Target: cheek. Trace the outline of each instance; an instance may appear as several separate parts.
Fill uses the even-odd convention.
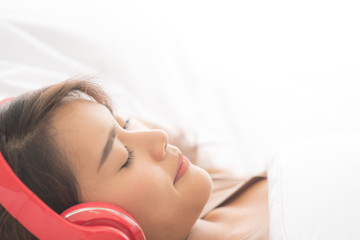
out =
[[[131,175],[126,176],[126,183],[122,186],[118,196],[119,201],[118,204],[130,212],[133,216],[142,226],[146,226],[151,223],[154,227],[164,221],[170,220],[171,216],[177,215],[176,211],[180,209],[178,205],[179,201],[177,192],[176,192],[172,183],[167,175],[159,168],[149,168],[148,166],[147,171],[137,171],[139,172],[132,171]]]
[[[179,180],[175,186],[173,185],[173,181],[170,177],[161,167],[156,167],[146,166],[136,171],[134,170],[128,176],[124,176],[124,183],[121,189],[123,189],[119,196],[129,208],[139,210],[140,206],[147,207],[146,211],[161,211],[165,210],[172,213],[177,211],[184,212],[195,212],[201,210],[207,201],[211,191],[211,181],[210,177],[206,171],[195,166],[191,165],[188,172]]]
[[[135,170],[126,178],[126,182],[123,190],[126,196],[126,204],[133,209],[139,210],[140,209],[147,208],[146,211],[156,211],[163,208],[168,203],[176,201],[176,193],[171,181],[167,175],[159,168],[155,168],[145,167],[146,171],[141,170],[135,172]]]

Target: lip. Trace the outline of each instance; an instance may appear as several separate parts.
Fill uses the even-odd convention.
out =
[[[178,162],[177,173],[174,180],[174,184],[186,173],[189,167],[189,159],[181,153],[180,153],[178,157]]]

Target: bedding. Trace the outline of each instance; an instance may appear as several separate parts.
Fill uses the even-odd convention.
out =
[[[107,24],[100,18],[97,26],[90,25],[83,21],[60,22],[41,15],[24,18],[20,8],[15,8],[10,17],[0,17],[0,97],[14,96],[23,92],[77,75],[93,75],[103,85],[113,98],[116,108],[121,111],[166,124],[171,123],[193,131],[202,147],[200,153],[207,161],[211,161],[215,166],[230,169],[240,175],[262,172],[268,157],[282,145],[312,136],[335,133],[360,133],[360,109],[358,105],[360,98],[359,70],[360,65],[350,58],[341,60],[342,64],[325,71],[319,69],[312,73],[296,72],[281,77],[270,75],[257,78],[256,75],[249,77],[234,68],[235,79],[227,79],[222,70],[210,75],[205,71],[191,67],[191,60],[179,52],[172,56],[180,47],[167,41],[169,36],[155,31],[156,25],[119,25],[111,33],[101,28]],[[127,23],[126,15],[112,20]],[[256,68],[261,69],[266,65],[259,64]],[[131,42],[135,37],[140,42]],[[128,27],[135,28],[131,32]]]
[[[308,240],[312,239],[321,240],[343,239],[352,240],[360,239],[360,176],[359,172],[360,166],[360,134],[333,134],[314,137],[284,146],[278,151],[269,163],[268,170],[270,225],[270,235],[272,240]]]
[[[360,239],[359,231],[354,228],[360,223],[359,210],[355,203],[360,200],[356,189],[359,149],[356,134],[360,134],[360,87],[359,36],[355,36],[359,15],[355,7],[338,6],[311,2],[308,8],[305,2],[298,14],[290,14],[272,3],[265,11],[259,11],[258,2],[237,2],[246,5],[228,7],[235,10],[233,16],[225,9],[205,2],[206,6],[224,10],[214,25],[212,13],[201,21],[197,10],[187,19],[182,18],[182,12],[171,14],[159,7],[164,5],[161,1],[143,2],[145,10],[136,2],[123,5],[117,1],[57,1],[38,0],[34,1],[5,0],[0,2],[0,98],[12,96],[78,75],[94,75],[110,94],[118,111],[166,124],[170,122],[194,132],[201,147],[200,154],[206,162],[211,161],[217,167],[223,167],[241,175],[250,175],[264,170],[266,163],[271,160],[268,166],[272,239]],[[192,2],[181,2],[183,10],[203,9],[203,4],[196,5]],[[184,37],[184,29],[193,29],[188,34]],[[159,21],[150,21],[156,14]],[[308,12],[305,22],[302,12]],[[121,4],[117,10],[112,4]],[[324,5],[330,11],[323,11]]]

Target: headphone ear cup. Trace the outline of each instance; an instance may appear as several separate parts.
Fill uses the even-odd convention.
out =
[[[61,214],[62,217],[73,223],[84,226],[98,226],[109,227],[114,228],[120,231],[119,235],[128,237],[124,239],[139,240],[145,240],[145,236],[143,231],[141,227],[131,215],[121,208],[115,205],[107,203],[99,202],[89,202],[87,203],[82,203],[74,206],[68,209]]]

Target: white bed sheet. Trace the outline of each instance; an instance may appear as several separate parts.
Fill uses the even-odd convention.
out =
[[[300,240],[304,239],[329,240],[345,239],[350,240],[360,239],[360,230],[359,226],[360,220],[360,194],[359,187],[360,177],[359,173],[360,165],[360,134],[330,134],[326,135],[308,138],[282,147],[269,164],[268,169],[270,222],[270,235],[273,240]]]
[[[2,0],[0,4],[0,98],[17,95],[29,90],[60,81],[78,74],[97,75],[100,83],[109,91],[119,111],[132,113],[151,120],[174,123],[196,132],[202,148],[201,153],[216,165],[230,169],[239,174],[247,174],[263,170],[267,161],[274,158],[274,153],[291,143],[297,149],[299,141],[311,138],[318,140],[330,134],[360,134],[360,37],[356,29],[360,29],[360,10],[355,1],[304,1],[300,3],[264,2],[183,1],[179,3],[159,0],[151,1],[88,1]],[[286,222],[289,239],[322,239],[316,236],[327,236],[323,230],[340,220],[323,222],[330,224],[311,228],[314,223],[307,218],[312,212],[313,205],[300,212],[296,205],[299,201],[288,201],[290,207],[282,209],[289,212]],[[270,200],[272,239],[284,239],[274,207],[274,202]],[[346,231],[359,223],[358,215],[351,216],[337,208],[331,213],[354,221],[332,236],[346,236]],[[315,162],[308,162],[313,158],[306,158],[309,167],[303,169],[315,175],[330,158],[324,157]],[[285,157],[300,161],[305,152],[300,151],[298,156],[294,151]],[[270,176],[269,197],[278,196],[273,183]],[[299,233],[299,221],[308,226],[308,231]],[[345,173],[338,176],[344,180]],[[328,169],[330,174],[336,169]]]
[[[165,120],[196,131],[208,154],[216,165],[229,168],[240,174],[261,171],[266,162],[280,146],[309,137],[333,133],[360,133],[360,71],[360,48],[358,44],[360,38],[353,29],[357,29],[360,21],[356,4],[351,1],[336,3],[305,1],[300,4],[275,2],[249,3],[195,1],[170,4],[166,1],[137,1],[133,2],[117,1],[43,1],[3,0],[0,4],[0,37],[0,97],[13,95],[81,73],[98,74],[100,81],[111,93],[120,110],[131,111],[145,118]]]

